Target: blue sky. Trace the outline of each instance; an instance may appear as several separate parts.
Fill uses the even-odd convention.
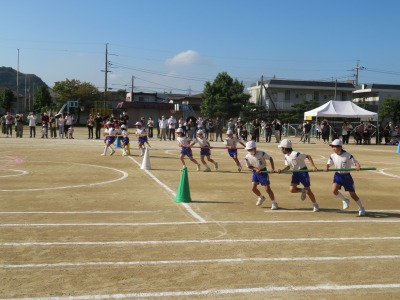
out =
[[[285,1],[255,0],[116,0],[112,1],[96,0],[22,0],[14,1],[0,0],[2,14],[0,21],[0,65],[17,69],[19,48],[19,72],[39,75],[51,88],[57,80],[74,79],[91,83],[104,90],[105,49],[108,42],[110,67],[108,77],[108,87],[115,90],[126,88],[130,90],[133,75],[135,91],[187,93],[190,88],[192,94],[201,92],[205,81],[213,81],[219,72],[224,72],[248,85],[263,76],[268,79],[274,76],[279,79],[338,81],[354,79],[354,68],[358,62],[364,69],[359,71],[359,83],[372,83],[400,84],[400,41],[398,32],[400,27],[400,1],[344,0],[327,1],[321,0],[289,0]]]

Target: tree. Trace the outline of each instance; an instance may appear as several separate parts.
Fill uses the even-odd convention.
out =
[[[41,86],[36,89],[34,93],[33,104],[35,110],[38,111],[42,112],[49,111],[49,110],[53,103],[52,98],[49,91],[48,91],[47,87],[43,86]]]
[[[14,95],[11,89],[7,88],[5,88],[1,94],[0,97],[0,106],[6,110],[7,111],[9,111],[11,109],[13,100],[14,99]]]
[[[225,72],[223,72],[218,74],[213,83],[206,82],[202,95],[201,111],[202,115],[209,118],[213,118],[219,116],[226,118],[239,115],[241,111],[246,105],[250,97],[250,96],[244,93],[245,86],[236,79],[234,80]]]
[[[297,121],[303,121],[304,117],[304,112],[311,110],[320,106],[320,104],[318,100],[306,100],[302,102],[304,103],[293,104],[292,107],[291,113],[295,116],[297,117]]]
[[[93,84],[86,82],[81,83],[79,80],[73,79],[71,80],[67,79],[64,81],[55,82],[53,91],[60,95],[60,101],[65,103],[68,100],[75,100],[79,101],[79,106],[87,107],[87,106],[91,107],[94,101],[98,100],[100,96],[100,92],[98,90]],[[78,116],[77,118],[77,122],[79,125],[80,116],[80,112],[79,108],[77,112]]]
[[[391,97],[387,97],[380,106],[378,114],[383,120],[386,116],[387,117],[394,123],[392,124],[397,124],[400,120],[400,99],[396,99]]]

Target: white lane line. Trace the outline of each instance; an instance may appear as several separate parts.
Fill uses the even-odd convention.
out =
[[[26,264],[0,264],[0,268],[45,268],[68,267],[80,267],[103,266],[121,266],[144,265],[166,265],[175,264],[179,265],[192,264],[235,263],[250,262],[281,262],[304,261],[333,261],[356,260],[375,260],[400,259],[400,255],[382,255],[380,256],[345,256],[337,257],[339,256],[329,257],[289,257],[263,258],[265,257],[257,258],[236,258],[214,259],[190,260],[172,260],[150,261],[145,261],[103,262],[93,262],[71,263],[48,263]]]
[[[148,170],[142,170],[144,171],[157,183],[161,186],[174,197],[176,197],[176,193],[174,191],[161,181]],[[207,221],[198,214],[186,203],[181,203],[182,205],[188,212],[190,214],[196,219],[200,222],[202,222],[203,223]],[[129,156],[130,159],[134,162],[140,167],[141,167],[141,164],[136,160],[133,157]]]
[[[23,170],[7,169],[0,169],[0,171],[10,171],[19,172],[19,174],[9,175],[0,175],[0,178],[5,177],[12,177],[26,175],[28,174],[28,172]]]
[[[57,246],[72,245],[76,246],[81,245],[85,246],[98,245],[156,245],[179,244],[209,244],[228,243],[232,244],[237,243],[265,243],[280,242],[278,243],[287,242],[299,242],[342,241],[399,241],[400,237],[393,236],[395,237],[345,237],[323,238],[275,238],[253,239],[237,239],[203,240],[176,240],[154,241],[117,241],[75,242],[4,242],[0,243],[0,247],[17,246]]]
[[[158,210],[154,211],[79,211],[55,212],[57,211],[52,212],[48,211],[48,212],[39,211],[35,212],[29,211],[23,212],[25,211],[17,212],[0,212],[0,215],[15,214],[135,214],[150,213],[161,212],[161,210]]]
[[[128,177],[127,173],[121,170],[109,167],[108,167],[97,165],[88,164],[74,163],[69,162],[68,164],[72,164],[81,166],[92,167],[101,168],[115,171],[123,175],[116,179],[88,184],[73,185],[67,186],[53,187],[45,188],[15,189],[11,190],[5,189],[0,189],[0,192],[18,192],[35,191],[52,190],[67,189],[74,188],[89,187],[106,184],[114,183],[118,181],[122,180]],[[54,164],[62,164],[66,162],[64,162],[51,162]]]
[[[214,224],[218,225],[225,224],[286,224],[319,223],[389,223],[399,223],[400,221],[399,219],[391,218],[382,218],[362,220],[358,218],[354,220],[287,220],[265,221],[211,221],[189,222],[167,222],[145,223],[19,223],[6,223],[0,224],[0,227],[62,227],[66,226],[77,227],[92,227],[105,226],[103,227],[122,226],[130,227],[135,226],[155,226],[172,225],[176,226],[183,225],[196,225],[203,224],[207,225]]]
[[[389,170],[394,169],[396,168],[387,168],[379,170],[379,172],[377,172],[386,176],[397,178],[400,178],[400,176],[386,173],[385,170]]]
[[[291,285],[287,286],[269,286],[252,288],[230,289],[195,290],[189,291],[161,292],[151,292],[116,294],[104,294],[92,295],[70,296],[36,297],[26,298],[4,298],[0,300],[72,300],[115,299],[138,298],[161,297],[201,296],[207,296],[233,294],[269,293],[276,292],[291,292],[314,291],[336,291],[357,290],[361,290],[382,289],[380,290],[396,289],[400,289],[400,283],[390,283],[388,284],[370,284],[348,285],[335,285],[327,284],[312,286],[295,286]]]

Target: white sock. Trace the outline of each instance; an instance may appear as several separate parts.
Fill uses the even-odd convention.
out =
[[[276,200],[271,200],[272,205],[273,204],[277,204]]]
[[[107,150],[107,146],[104,146],[103,154],[106,155]]]
[[[206,162],[204,165],[206,169],[209,169],[209,167]]]
[[[360,198],[357,202],[356,200],[356,202],[360,209],[364,208],[363,207],[363,205]]]
[[[343,201],[347,200],[346,199],[344,195],[343,197],[343,193],[342,195],[339,191],[337,196]]]

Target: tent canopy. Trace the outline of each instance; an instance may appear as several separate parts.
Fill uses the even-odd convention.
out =
[[[304,113],[304,118],[305,120],[311,117],[325,117],[360,118],[366,120],[366,119],[370,120],[372,119],[377,121],[378,114],[364,109],[358,106],[351,101],[337,101],[331,100],[324,104],[319,107]]]

